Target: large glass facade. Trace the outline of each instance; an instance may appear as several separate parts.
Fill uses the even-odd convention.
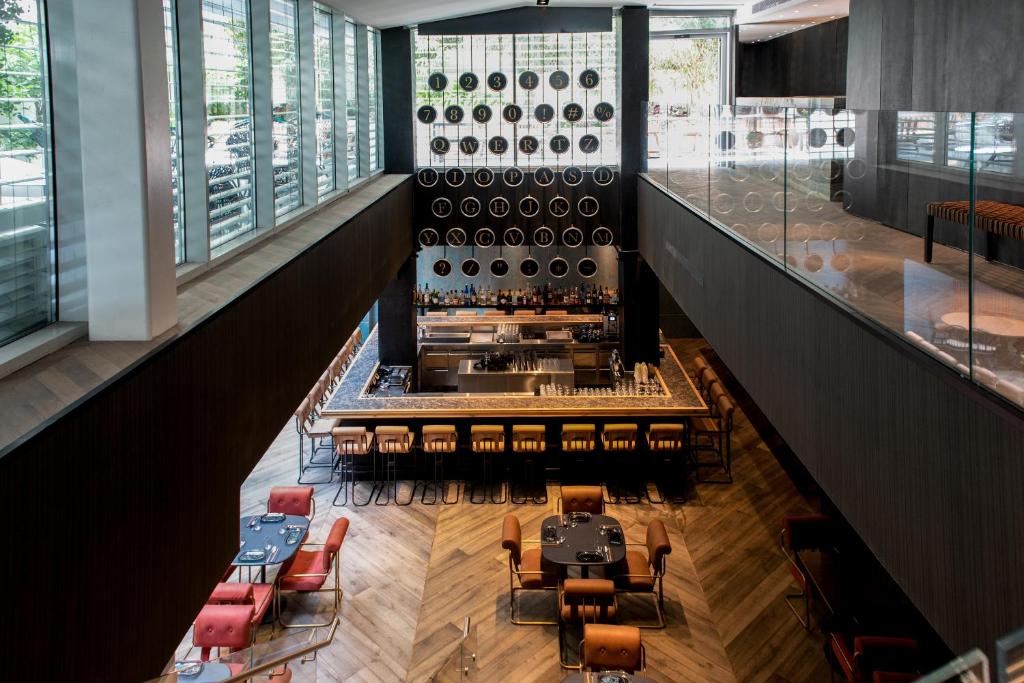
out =
[[[347,165],[348,179],[351,184],[359,177],[358,122],[357,51],[356,44],[356,28],[354,22],[346,21],[345,52],[345,72],[346,94],[347,124]]]
[[[314,64],[316,99],[317,143],[316,162],[317,166],[318,196],[323,197],[336,189],[334,130],[334,99],[333,16],[330,9],[318,4],[314,8]]]
[[[210,247],[214,254],[230,241],[255,229],[253,144],[251,106],[251,72],[249,6],[248,0],[203,0],[202,10],[207,132],[206,166],[207,170]]]
[[[300,208],[302,201],[300,99],[300,84],[298,60],[297,0],[270,0],[270,42],[271,56],[273,121],[272,125],[275,216],[281,216]]]
[[[171,156],[172,163],[171,170],[172,197],[173,203],[172,214],[175,248],[175,262],[178,266],[185,261],[185,239],[183,228],[181,205],[181,155],[179,128],[180,117],[178,103],[177,43],[175,4],[174,0],[163,0],[164,23],[167,67]]]
[[[367,72],[368,94],[369,146],[370,171],[375,172],[379,166],[378,154],[379,150],[378,140],[379,90],[377,65],[378,61],[379,33],[373,29],[367,28]]]
[[[5,3],[0,18],[0,190],[0,345],[51,322],[55,316],[54,248],[49,97],[44,5],[36,0],[13,0]]]

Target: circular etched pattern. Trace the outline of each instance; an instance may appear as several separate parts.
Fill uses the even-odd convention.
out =
[[[417,179],[420,185],[424,187],[432,187],[438,183],[439,175],[435,169],[428,167],[420,169],[417,173]]]
[[[442,156],[447,154],[450,149],[450,141],[444,137],[439,136],[432,139],[430,143],[430,147],[433,154]]]
[[[591,89],[596,87],[600,81],[600,77],[597,71],[590,69],[586,69],[580,73],[579,82],[582,87],[586,89]]]
[[[459,187],[464,184],[466,178],[466,174],[464,170],[456,167],[457,168],[449,168],[445,173],[445,180],[448,185],[452,187]]]
[[[480,274],[481,267],[479,262],[475,258],[470,258],[463,261],[461,265],[461,270],[464,276],[469,277],[475,277]]]
[[[503,180],[506,185],[510,187],[515,187],[520,185],[524,179],[524,172],[517,167],[509,167],[503,171]]]
[[[503,197],[499,196],[491,199],[489,203],[489,211],[492,216],[497,218],[501,218],[507,215],[511,207],[509,201]]]
[[[598,201],[595,197],[587,195],[581,198],[578,203],[578,209],[581,214],[586,217],[592,217],[597,214],[600,209],[600,205]]]
[[[609,122],[614,116],[614,106],[607,102],[601,102],[594,106],[593,114],[595,119],[601,122]]]
[[[421,123],[430,124],[437,120],[437,111],[435,107],[427,105],[420,107],[417,111],[417,118]]]
[[[435,275],[439,277],[444,278],[450,275],[452,271],[452,266],[451,262],[443,258],[435,261],[432,267]]]
[[[536,72],[529,70],[521,73],[518,79],[519,86],[525,90],[530,91],[536,89],[539,84],[539,78]]]
[[[505,121],[513,124],[517,123],[522,119],[523,113],[522,108],[515,104],[508,104],[503,108],[502,115]]]
[[[531,155],[538,151],[539,146],[539,142],[536,137],[529,135],[519,138],[518,147],[520,152],[525,155]]]
[[[491,274],[496,277],[503,277],[507,275],[509,271],[509,263],[504,259],[499,257],[491,261],[490,268]]]
[[[540,208],[540,202],[532,196],[527,196],[520,200],[519,209],[520,214],[525,217],[532,217],[538,215]]]
[[[465,245],[467,241],[467,236],[465,231],[461,228],[450,228],[447,232],[445,238],[447,245],[453,247],[461,247]]]
[[[435,246],[439,243],[440,239],[438,232],[432,228],[425,228],[420,231],[418,235],[418,242],[423,247],[431,247]]]
[[[432,213],[439,218],[446,218],[451,215],[453,208],[451,201],[444,197],[439,197],[434,199],[431,205]]]
[[[503,241],[506,246],[513,247],[521,246],[525,241],[525,236],[522,230],[517,227],[513,227],[506,230],[503,237]]]
[[[522,275],[528,278],[533,278],[539,273],[540,269],[539,263],[533,257],[525,257],[520,263],[519,269]]]
[[[578,227],[572,226],[563,231],[561,236],[562,244],[567,247],[574,248],[581,246],[583,242],[584,238],[583,232]]]
[[[430,75],[427,80],[430,89],[436,92],[440,92],[446,89],[448,85],[448,78],[443,73],[435,72]]]
[[[582,106],[574,102],[566,104],[563,108],[563,116],[565,120],[571,123],[574,123],[582,120],[584,111]]]
[[[507,76],[503,73],[499,72],[493,72],[487,76],[487,84],[490,89],[494,91],[500,91],[504,90],[508,82]]]
[[[554,257],[549,263],[548,270],[552,277],[559,278],[563,278],[569,273],[569,264],[563,257]]]
[[[568,166],[561,171],[562,179],[568,186],[577,186],[582,182],[583,176],[582,170],[576,166]]]
[[[569,149],[571,145],[570,140],[564,135],[555,135],[550,139],[549,144],[551,151],[557,155],[565,154]]]
[[[551,246],[554,242],[554,232],[549,228],[543,226],[536,229],[533,234],[533,241],[537,246],[544,247]]]
[[[475,184],[479,187],[488,187],[494,182],[494,173],[490,168],[484,167],[476,169],[473,174]]]
[[[555,175],[553,170],[548,167],[539,167],[534,172],[534,179],[537,184],[541,186],[549,186],[554,180]]]
[[[492,136],[488,142],[488,148],[491,153],[498,156],[505,154],[508,149],[508,140],[502,136]]]
[[[565,197],[557,196],[549,201],[549,210],[552,215],[560,218],[565,216],[568,214],[571,207],[570,202]]]
[[[554,117],[554,108],[549,104],[545,104],[536,105],[534,112],[534,116],[537,121],[543,124],[550,122]]]
[[[593,231],[591,238],[594,245],[599,246],[608,246],[612,244],[614,237],[612,232],[608,227],[600,226]]]
[[[492,109],[487,104],[478,104],[473,107],[472,114],[474,121],[480,124],[484,124],[490,121],[493,115]]]
[[[460,203],[460,211],[462,215],[468,218],[475,218],[481,213],[481,205],[479,199],[471,196],[469,197],[465,197]]]
[[[568,87],[570,78],[568,74],[562,70],[555,70],[549,76],[549,85],[556,90],[562,90]]]
[[[455,105],[450,105],[444,109],[444,117],[447,122],[451,124],[460,124],[464,118],[464,111],[461,106]]]
[[[459,143],[459,148],[461,153],[468,156],[474,155],[479,150],[480,144],[479,140],[474,136],[464,136]]]
[[[582,136],[579,140],[579,149],[585,154],[590,154],[596,152],[599,148],[600,143],[596,135],[590,134]]]
[[[595,168],[592,174],[593,176],[594,182],[600,186],[608,186],[614,179],[614,173],[608,166],[600,166]]]
[[[459,76],[458,83],[463,90],[470,92],[475,91],[479,85],[479,78],[475,73],[469,72],[465,72]]]
[[[584,257],[577,262],[577,271],[579,275],[585,278],[592,278],[597,274],[598,266],[595,260],[589,257]]]

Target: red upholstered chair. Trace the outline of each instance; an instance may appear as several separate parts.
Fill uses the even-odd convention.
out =
[[[306,517],[312,520],[315,515],[314,487],[310,486],[276,486],[271,489],[267,504],[267,512],[275,512]]]
[[[784,527],[780,535],[780,546],[790,565],[790,572],[800,588],[800,593],[785,595],[785,601],[805,629],[811,629],[811,607],[814,596],[809,581],[808,570],[799,554],[804,550],[820,550],[829,546],[834,540],[834,532],[832,522],[828,516],[817,514],[810,515],[793,515],[783,518]],[[803,601],[803,616],[799,613],[794,605],[795,601]]]
[[[193,646],[200,648],[200,661],[209,661],[212,648],[227,648],[233,650],[249,648],[253,642],[252,615],[253,609],[251,605],[208,605],[204,606],[197,617],[193,627]],[[242,665],[237,665],[240,671]]]
[[[244,605],[252,607],[252,626],[254,634],[274,601],[274,588],[273,584],[255,583],[222,582],[217,584],[207,601],[206,605]],[[272,632],[274,627],[272,621]]]
[[[830,638],[831,651],[836,667],[846,683],[873,683],[876,672],[885,673],[890,676],[895,673],[918,674],[919,650],[917,642],[912,638],[884,636],[856,636],[850,639],[839,633],[831,633]]]
[[[326,541],[322,544],[305,544],[296,553],[291,561],[281,568],[276,581],[276,612],[281,625],[286,628],[328,627],[332,624],[340,607],[342,592],[340,581],[339,557],[341,547],[349,527],[349,519],[342,517],[335,521]],[[286,623],[281,615],[280,606],[280,596],[283,591],[291,591],[303,593],[318,592],[333,592],[333,612],[330,619],[322,623]],[[333,586],[325,587],[328,577],[334,572]]]
[[[516,594],[521,591],[541,590],[552,591],[557,590],[558,574],[542,571],[542,552],[540,548],[523,549],[521,526],[517,516],[509,514],[504,519],[502,533],[502,548],[509,550],[510,610],[510,621],[517,625],[555,625],[557,621],[525,621],[518,618],[516,604]],[[515,585],[517,578],[519,586]]]

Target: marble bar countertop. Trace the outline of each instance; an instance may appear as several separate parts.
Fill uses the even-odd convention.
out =
[[[708,414],[708,409],[670,346],[663,346],[665,357],[657,373],[667,393],[656,396],[540,396],[517,394],[425,393],[390,397],[367,395],[366,390],[378,365],[378,339],[376,328],[367,338],[353,363],[321,412],[324,417],[356,419],[399,418],[425,419],[472,417],[512,417],[531,416],[544,417],[631,416],[663,419]]]
[[[504,324],[528,325],[535,324],[560,325],[599,324],[603,323],[603,316],[592,314],[560,314],[534,315],[494,315],[460,316],[456,315],[442,316],[417,316],[417,323],[421,325],[442,327],[451,326],[491,325]]]

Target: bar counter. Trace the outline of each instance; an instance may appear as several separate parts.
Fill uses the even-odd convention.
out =
[[[653,396],[542,396],[498,393],[474,394],[447,392],[410,394],[401,396],[379,397],[365,394],[378,366],[378,339],[376,328],[367,338],[353,363],[321,412],[323,416],[355,421],[400,419],[415,420],[446,418],[507,418],[534,417],[538,418],[575,417],[583,421],[593,421],[594,417],[644,418],[648,421],[664,421],[708,414],[708,409],[670,346],[662,346],[665,356],[656,374],[666,394]]]

